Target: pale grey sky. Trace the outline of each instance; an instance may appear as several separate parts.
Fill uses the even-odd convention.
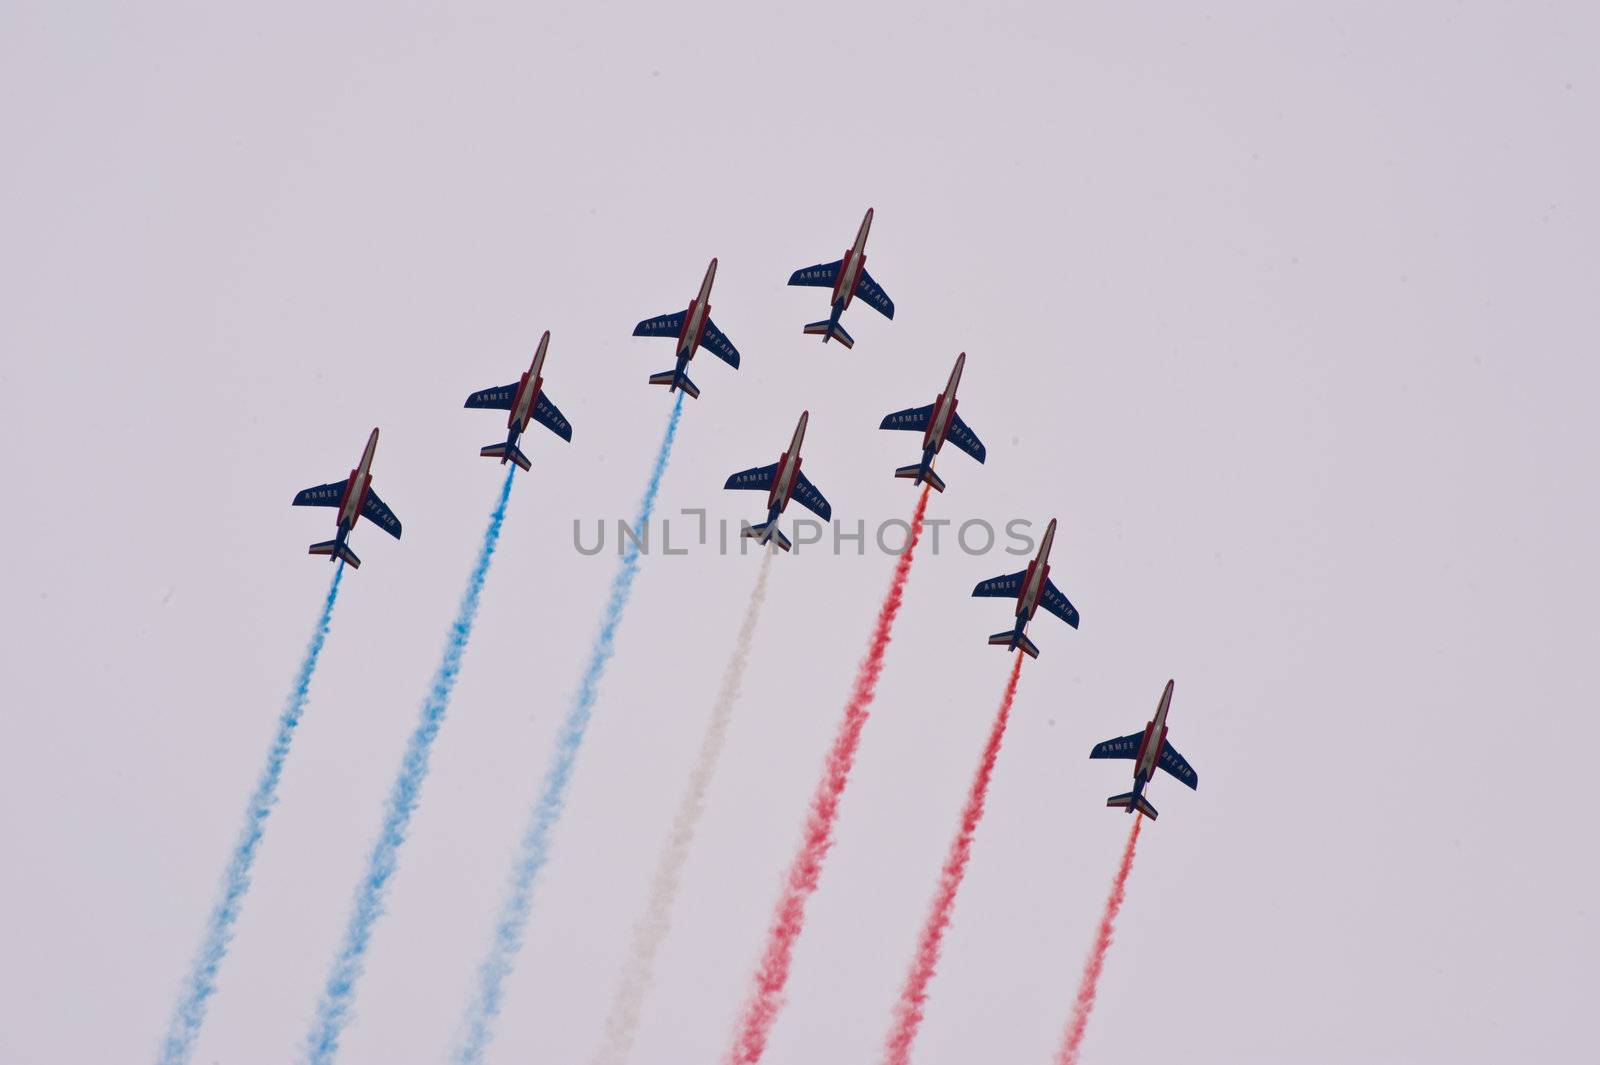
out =
[[[1588,4],[750,5],[68,5],[11,2],[0,13],[0,461],[8,503],[0,632],[0,1063],[143,1061],[163,1031],[330,570],[304,547],[331,534],[326,511],[291,510],[295,490],[343,475],[380,424],[375,486],[406,524],[400,544],[365,525],[282,789],[196,1061],[280,1064],[297,1050],[500,475],[474,454],[504,422],[459,408],[468,391],[516,379],[548,327],[547,389],[576,427],[570,447],[535,429],[474,637],[345,1045],[347,1063],[441,1060],[616,562],[572,551],[572,518],[631,513],[669,403],[644,377],[670,365],[670,344],[629,337],[634,321],[683,306],[711,255],[721,257],[713,314],[746,359],[737,373],[703,355],[660,505],[751,517],[757,497],[720,491],[727,473],[774,460],[802,407],[812,410],[805,469],[845,520],[906,516],[914,493],[890,471],[915,458],[915,437],[876,431],[883,413],[931,401],[958,350],[969,352],[960,412],[990,447],[985,467],[951,453],[933,516],[1060,519],[1053,576],[1084,614],[1080,633],[1043,616],[918,1046],[918,1063],[1047,1062],[1059,1037],[1128,820],[1101,805],[1128,784],[1125,765],[1087,762],[1092,743],[1142,727],[1167,677],[1177,678],[1171,737],[1203,777],[1198,794],[1160,779],[1084,1058],[1127,1063],[1592,1062],[1589,1008],[1600,929],[1592,829],[1597,569],[1594,557],[1597,15]],[[1005,674],[1003,604],[966,597],[1012,557],[919,559],[768,1062],[874,1060]],[[491,1061],[572,1062],[590,1054],[755,572],[754,558],[647,558],[540,892]],[[714,1061],[726,1045],[801,818],[891,566],[881,555],[779,558],[750,670],[640,1035],[638,1062]],[[792,269],[836,257],[872,205],[871,270],[899,305],[895,322],[852,308],[853,352],[800,335],[826,295],[783,286]]]

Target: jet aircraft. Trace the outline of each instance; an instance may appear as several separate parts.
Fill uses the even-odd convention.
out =
[[[801,448],[809,417],[808,412],[802,412],[789,446],[772,465],[750,469],[730,476],[725,484],[727,490],[760,490],[768,492],[766,521],[756,526],[746,525],[740,535],[755,538],[763,547],[770,542],[787,551],[791,549],[791,541],[777,528],[777,519],[792,497],[825,521],[831,520],[831,505],[801,471]]]
[[[686,366],[700,347],[704,347],[736,369],[740,366],[739,352],[710,318],[709,296],[717,269],[717,260],[712,258],[696,298],[691,301],[686,310],[662,315],[639,322],[633,332],[633,336],[675,337],[677,362],[674,369],[651,375],[648,381],[652,384],[666,385],[670,392],[680,388],[692,398],[699,398],[700,392],[686,374]]]
[[[572,438],[571,425],[542,389],[542,370],[550,339],[550,333],[547,329],[541,338],[529,370],[517,382],[497,388],[486,389],[469,395],[465,403],[465,408],[509,410],[507,439],[502,443],[487,445],[480,449],[480,456],[500,459],[501,464],[511,461],[525,471],[530,470],[530,461],[518,446],[518,439],[535,419],[564,440],[570,442]]]
[[[1175,682],[1168,680],[1154,716],[1143,731],[1100,743],[1091,750],[1090,759],[1130,759],[1134,761],[1134,786],[1131,792],[1109,797],[1106,802],[1107,807],[1120,808],[1131,814],[1136,809],[1153,820],[1158,817],[1158,812],[1142,794],[1158,767],[1197,791],[1198,777],[1187,761],[1166,741],[1167,727],[1166,721]]]
[[[373,428],[358,465],[345,480],[311,487],[303,490],[294,497],[291,505],[336,507],[337,532],[335,539],[310,545],[309,554],[326,555],[332,560],[339,559],[358,569],[360,561],[348,544],[348,537],[358,518],[364,516],[398,539],[402,530],[400,521],[372,489],[371,467],[379,436],[379,428]]]
[[[928,406],[903,410],[886,416],[880,425],[882,430],[906,430],[923,432],[922,457],[918,463],[897,468],[894,477],[913,479],[913,484],[920,484],[925,480],[937,491],[944,492],[946,482],[933,470],[933,460],[947,439],[982,464],[986,457],[986,448],[956,412],[957,403],[956,394],[966,356],[964,352],[959,355],[944,391]]]
[[[1038,648],[1026,634],[1026,628],[1040,604],[1074,628],[1079,626],[1079,613],[1067,598],[1048,578],[1050,568],[1048,561],[1057,524],[1055,519],[1050,520],[1037,555],[1024,570],[980,582],[973,590],[973,597],[1016,597],[1014,628],[989,636],[988,644],[1007,646],[1012,652],[1019,648],[1032,657],[1038,658]]]
[[[891,321],[894,316],[894,305],[892,300],[865,269],[866,258],[864,249],[873,218],[873,210],[869,208],[859,229],[854,243],[841,260],[803,268],[794,272],[787,283],[792,286],[827,287],[832,288],[829,318],[804,325],[803,332],[809,335],[822,335],[824,344],[830,339],[836,339],[847,348],[853,348],[853,339],[839,321],[855,296],[859,296]]]

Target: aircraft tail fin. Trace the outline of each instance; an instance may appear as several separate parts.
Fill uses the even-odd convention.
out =
[[[741,533],[743,537],[756,539],[758,543],[764,546],[769,542],[774,543],[781,549],[789,552],[792,548],[791,542],[777,527],[776,519],[762,524],[745,526]]]
[[[825,343],[830,339],[836,340],[847,348],[853,348],[853,339],[838,321],[833,319],[819,321],[804,325],[803,332],[808,335],[822,335]]]
[[[1007,630],[1002,632],[991,635],[988,640],[989,645],[1007,646],[1011,650],[1020,649],[1031,657],[1037,658],[1039,654],[1039,649],[1027,635],[1013,630]]]
[[[1118,808],[1131,812],[1136,809],[1153,821],[1159,816],[1155,807],[1141,794],[1136,796],[1133,792],[1110,796],[1106,802],[1107,807]]]
[[[498,458],[502,464],[509,460],[525,471],[531,471],[531,463],[527,457],[516,445],[502,442],[485,446],[480,450],[481,457]]]
[[[353,568],[360,568],[360,560],[346,543],[340,543],[337,539],[311,544],[307,552],[312,555],[326,555],[333,559],[338,559],[347,563]]]
[[[895,472],[895,478],[913,479],[915,483],[927,482],[933,489],[942,493],[945,489],[945,483],[942,479],[933,469],[931,465],[925,466],[920,463],[897,468]]]
[[[676,370],[671,370],[650,375],[649,383],[668,386],[670,390],[675,387],[681,389],[692,398],[699,399],[700,391],[689,378],[687,374],[681,373]]]

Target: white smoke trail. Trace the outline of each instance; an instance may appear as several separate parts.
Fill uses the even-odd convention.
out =
[[[671,917],[682,876],[705,805],[706,796],[725,743],[765,597],[772,554],[765,551],[754,588],[702,740],[700,750],[652,882],[646,908],[635,927],[632,947],[607,1020],[603,1044],[593,1059],[595,1065],[625,1065],[638,1032],[642,1008],[651,986],[656,957],[670,929]]]

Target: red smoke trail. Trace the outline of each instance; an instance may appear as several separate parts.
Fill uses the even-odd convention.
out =
[[[1095,1000],[1098,983],[1113,934],[1115,921],[1124,898],[1126,882],[1131,869],[1142,820],[1142,812],[1135,817],[1097,933],[1095,942],[1085,966],[1064,1043],[1057,1057],[1057,1065],[1077,1065],[1080,1047]]]
[[[982,818],[991,777],[996,763],[1018,685],[1024,655],[1017,653],[1005,689],[962,814],[958,831],[950,846],[936,894],[896,1009],[894,1024],[887,1041],[884,1060],[887,1065],[907,1065],[911,1047],[923,1018],[928,985],[937,965],[943,935],[951,919],[954,903],[965,874],[975,833]]]
[[[930,489],[925,487],[920,495],[911,522],[907,545],[897,562],[889,588],[881,607],[867,653],[860,665],[846,709],[809,810],[802,842],[787,875],[756,975],[754,990],[742,1013],[726,1061],[732,1065],[754,1065],[763,1055],[770,1031],[784,1002],[783,994],[789,974],[794,944],[803,927],[805,903],[817,887],[823,861],[832,841],[833,825],[883,665],[883,661],[923,524]]]

